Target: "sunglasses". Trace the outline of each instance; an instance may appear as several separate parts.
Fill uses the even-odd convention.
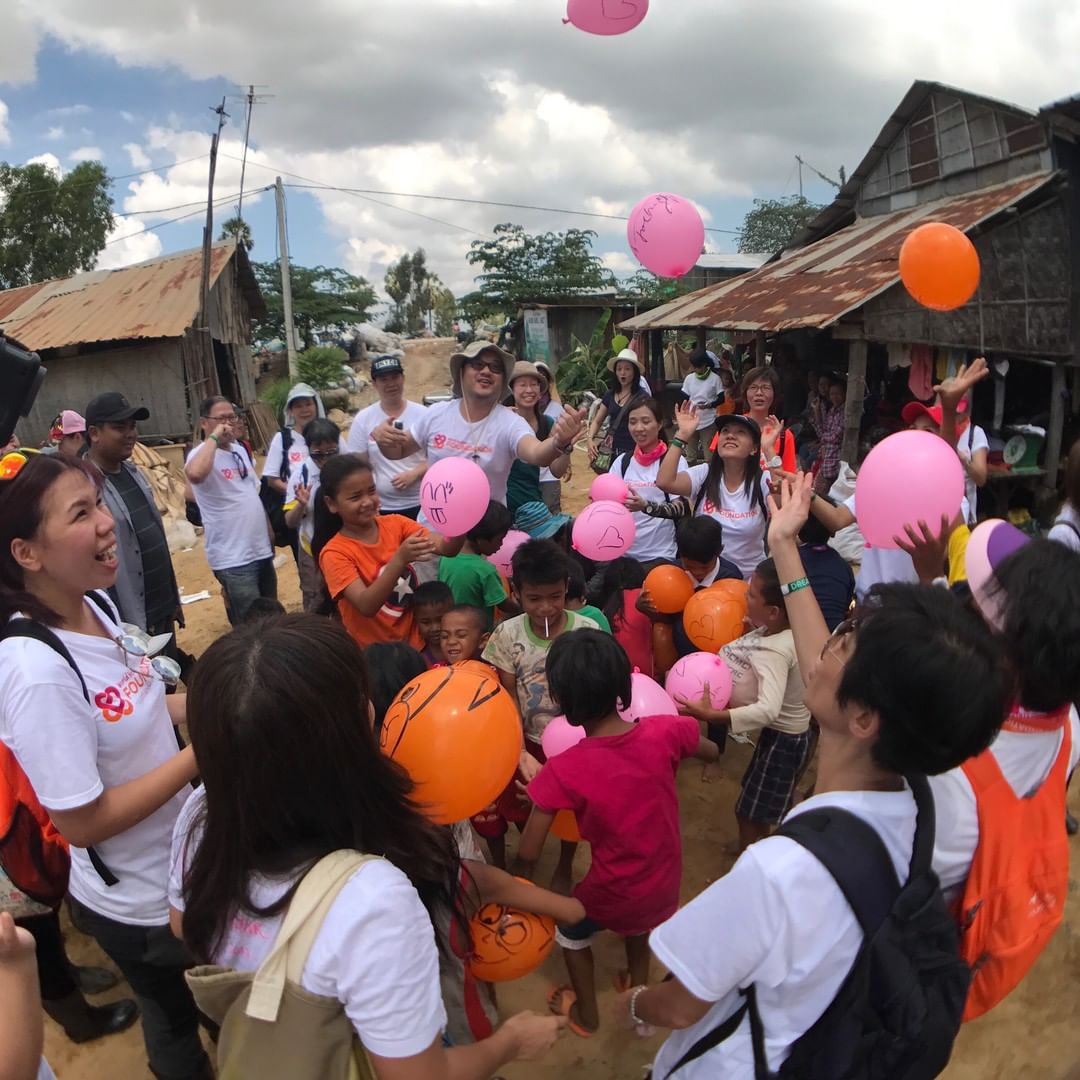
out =
[[[501,361],[493,360],[485,360],[479,357],[466,360],[466,365],[471,370],[478,373],[486,370],[496,374],[503,374],[503,366]]]
[[[242,456],[235,450],[231,452],[237,467],[241,480],[246,480],[248,474],[248,470],[245,462]]]
[[[181,671],[179,663],[170,657],[158,655],[151,656],[153,642],[150,636],[139,627],[124,623],[122,627],[122,632],[113,639],[125,655],[125,665],[132,671],[139,674],[149,674],[169,686],[175,686],[180,679]]]
[[[0,458],[0,481],[14,479],[32,455],[39,452],[31,448],[10,450]]]
[[[843,664],[843,661],[839,654],[839,649],[847,637],[857,631],[859,621],[855,616],[840,622],[825,643],[820,654],[820,659],[824,660],[827,655],[831,655]]]
[[[317,461],[323,460],[335,456],[339,454],[339,448],[336,447],[325,450],[317,451],[309,451],[309,456],[313,459]]]

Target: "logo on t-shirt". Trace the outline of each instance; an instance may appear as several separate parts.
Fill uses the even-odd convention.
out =
[[[389,597],[382,607],[380,612],[392,619],[400,619],[405,611],[412,606],[412,597],[418,582],[413,568],[410,564],[404,573],[398,578],[394,588]],[[377,570],[373,580],[377,579],[387,564],[383,564]]]
[[[295,464],[301,461],[304,455],[301,451],[290,451],[289,455],[289,459],[291,463]]]
[[[95,696],[95,704],[100,709],[105,720],[111,723],[118,722],[123,716],[130,715],[133,710],[132,703],[124,698],[117,687],[110,686]]]
[[[432,439],[432,444],[435,449],[441,449],[446,445],[447,437],[442,434],[435,434]]]
[[[226,468],[222,470],[221,469],[223,478],[230,482],[234,475],[234,470],[230,468]]]

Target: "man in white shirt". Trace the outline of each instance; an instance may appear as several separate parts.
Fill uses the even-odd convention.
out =
[[[222,587],[230,623],[235,625],[243,620],[252,602],[258,597],[277,598],[277,586],[269,524],[259,496],[259,483],[254,463],[244,446],[235,440],[236,411],[227,398],[216,396],[203,401],[200,408],[203,442],[189,453],[185,466],[185,473],[192,486],[202,518],[207,561]]]
[[[547,440],[539,440],[526,421],[501,403],[506,394],[515,359],[511,354],[487,341],[476,341],[450,358],[453,400],[428,408],[409,430],[397,430],[389,418],[376,426],[371,434],[385,455],[389,450],[409,454],[425,451],[429,466],[446,456],[466,457],[479,464],[489,478],[492,500],[505,504],[507,481],[512,463],[517,459],[542,468],[570,455],[582,427],[585,411],[566,407],[557,419]]]
[[[423,420],[425,407],[404,397],[405,378],[401,360],[395,356],[383,356],[372,361],[370,375],[379,400],[359,412],[354,419],[346,440],[346,451],[366,454],[371,462],[381,506],[381,512],[405,515],[415,520],[420,511],[420,482],[428,467],[426,455],[421,451],[406,453],[399,447],[381,448],[372,433],[379,425],[388,422],[397,430],[409,431]]]
[[[709,460],[711,453],[711,445],[716,432],[716,407],[724,397],[723,385],[713,360],[713,354],[703,350],[692,355],[689,360],[694,369],[683,381],[682,392],[697,409],[697,429],[687,445],[687,456],[691,464]]]

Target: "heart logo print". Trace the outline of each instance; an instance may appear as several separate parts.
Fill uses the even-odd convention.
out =
[[[441,449],[446,445],[446,436],[442,434],[438,434],[433,437],[432,441],[434,448]]]
[[[118,722],[123,716],[130,715],[133,710],[130,702],[124,699],[116,687],[109,687],[95,696],[95,703],[102,713],[105,720],[111,723]]]

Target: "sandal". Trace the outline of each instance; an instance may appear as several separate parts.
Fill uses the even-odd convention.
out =
[[[584,1027],[574,1020],[571,1015],[571,1010],[577,999],[576,994],[570,986],[553,986],[547,997],[547,1003],[550,1011],[554,1014],[567,1017],[567,1027],[576,1035],[583,1038],[590,1038],[596,1033]]]
[[[617,993],[624,993],[633,988],[629,971],[624,969],[617,972],[613,977],[613,982],[614,988]]]

